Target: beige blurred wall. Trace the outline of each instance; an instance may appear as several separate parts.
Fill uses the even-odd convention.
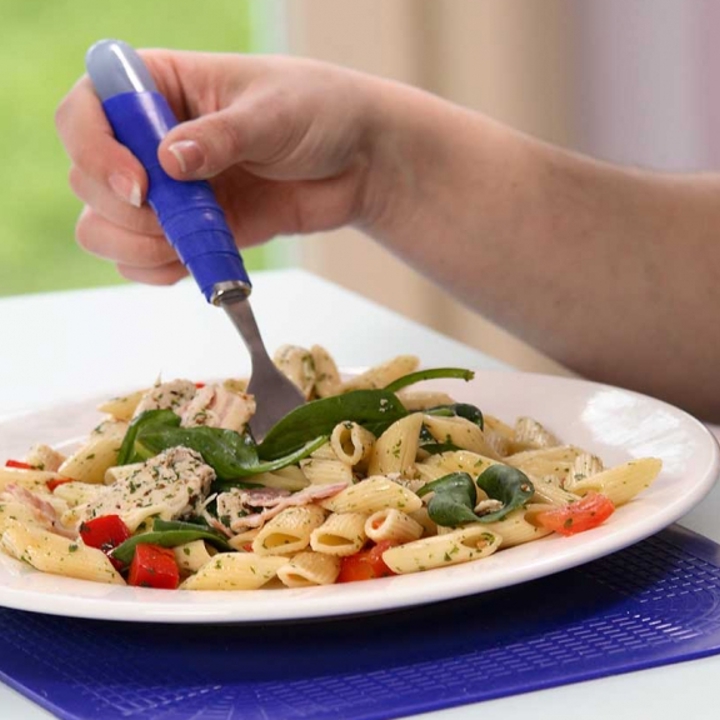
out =
[[[286,19],[291,53],[334,62],[419,86],[486,113],[517,128],[558,144],[573,145],[572,129],[568,120],[567,99],[571,83],[569,63],[573,0],[363,0],[286,0]],[[565,369],[464,307],[390,255],[371,240],[350,228],[308,238],[299,245],[300,263],[309,270],[378,301],[384,305],[524,370],[565,374]]]

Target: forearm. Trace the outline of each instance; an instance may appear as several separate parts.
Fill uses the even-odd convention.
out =
[[[714,331],[714,308],[720,305],[720,243],[714,238],[720,228],[720,180],[712,177],[672,177],[616,168],[542,144],[477,115],[413,91],[387,112],[398,119],[398,130],[386,132],[383,141],[399,166],[384,173],[394,183],[379,194],[385,199],[367,229],[385,245],[470,306],[574,370],[591,378],[630,387],[664,398],[709,419],[720,420],[720,399],[710,391],[720,362],[720,333]]]

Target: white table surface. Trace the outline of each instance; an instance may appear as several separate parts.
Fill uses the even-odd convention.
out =
[[[157,376],[202,378],[244,375],[249,370],[248,359],[242,342],[222,312],[205,304],[192,282],[186,281],[172,288],[133,286],[32,295],[0,299],[0,379],[0,418],[80,399],[145,386]],[[506,365],[310,274],[296,270],[256,273],[252,305],[269,350],[282,344],[323,345],[333,354],[340,366],[347,368],[374,364],[401,353],[417,354],[425,365],[448,365],[512,371]],[[419,720],[467,720],[481,716],[485,720],[556,720],[558,716],[580,717],[584,720],[668,720],[682,717],[693,720],[718,717],[720,702],[720,656],[540,691],[413,717]],[[681,524],[720,543],[720,491],[717,486],[699,507],[682,519]],[[38,720],[54,717],[9,688],[0,684],[0,720]]]

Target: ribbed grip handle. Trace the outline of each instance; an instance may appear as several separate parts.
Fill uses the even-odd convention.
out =
[[[118,141],[127,147],[143,165],[148,175],[148,202],[157,216],[166,236],[208,300],[212,299],[215,286],[221,283],[236,282],[247,286],[249,292],[250,282],[223,211],[216,201],[210,185],[203,181],[176,182],[160,166],[157,151],[162,139],[177,121],[165,98],[152,88],[138,90],[138,75],[132,70],[142,62],[137,54],[124,44],[111,44],[106,40],[107,46],[100,44],[93,47],[94,63],[87,63],[91,78],[96,86],[109,84],[97,74],[106,73],[120,48],[124,62],[112,65],[114,87],[131,88],[130,92],[120,92],[104,98],[102,106]],[[102,54],[115,52],[108,60]],[[123,72],[127,73],[127,78],[122,77]]]

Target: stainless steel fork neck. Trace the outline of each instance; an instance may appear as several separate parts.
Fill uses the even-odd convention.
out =
[[[244,300],[251,294],[251,286],[247,283],[241,281],[233,280],[218,283],[214,285],[212,294],[210,299],[212,303],[217,306]]]

